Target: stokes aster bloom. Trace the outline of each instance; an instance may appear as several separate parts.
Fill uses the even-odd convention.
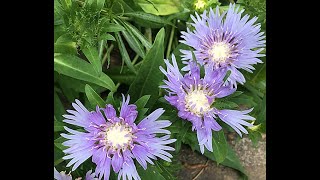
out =
[[[245,83],[245,79],[242,73],[237,69],[243,69],[251,73],[254,69],[253,64],[262,63],[262,61],[256,57],[266,56],[263,54],[258,54],[265,48],[260,48],[265,46],[264,33],[260,31],[261,24],[253,24],[259,18],[255,17],[249,20],[249,15],[241,16],[244,10],[238,11],[239,7],[235,8],[235,4],[230,4],[229,9],[221,15],[217,6],[215,14],[211,7],[208,16],[205,10],[201,16],[201,18],[196,12],[196,18],[191,15],[193,21],[192,26],[196,29],[192,32],[188,27],[186,32],[182,32],[182,38],[181,42],[194,48],[194,54],[197,61],[202,65],[212,64],[213,69],[225,68],[231,71],[231,73],[227,81],[236,86],[237,81],[242,84]],[[187,50],[181,50],[184,64],[188,65],[181,70],[190,70],[189,63],[192,60],[192,52]]]
[[[71,115],[64,115],[65,119],[64,122],[84,128],[85,132],[76,131],[66,127],[65,128],[70,134],[60,134],[68,140],[62,144],[70,148],[63,151],[68,155],[62,158],[71,160],[66,167],[73,165],[72,171],[87,159],[92,156],[92,161],[97,165],[95,173],[105,180],[109,179],[110,171],[111,166],[118,175],[118,180],[122,176],[123,179],[140,179],[135,166],[133,159],[136,159],[141,166],[146,170],[148,162],[153,165],[152,159],[156,160],[158,157],[164,160],[171,162],[172,155],[165,151],[174,151],[174,148],[166,145],[176,141],[175,139],[169,139],[171,135],[167,135],[160,137],[156,137],[156,133],[170,134],[170,131],[162,129],[171,125],[171,122],[167,120],[157,120],[165,111],[161,108],[156,110],[146,117],[137,125],[134,122],[137,117],[138,113],[134,104],[129,104],[130,98],[128,94],[127,101],[123,95],[123,100],[120,112],[120,116],[118,117],[115,110],[112,105],[108,104],[105,109],[97,106],[96,111],[89,112],[77,99],[72,105],[76,111],[72,110],[67,110]],[[101,109],[105,113],[102,115]]]
[[[72,178],[71,174],[66,174],[64,173],[66,172],[62,171],[59,173],[54,167],[54,179],[59,180],[72,180]],[[92,170],[91,170],[87,172],[86,175],[85,180],[98,180],[98,178],[95,178],[95,173],[92,173]],[[77,178],[74,180],[80,180],[83,178]]]
[[[227,85],[223,85],[224,83],[223,79],[226,74],[226,69],[222,69],[218,71],[213,69],[211,64],[205,67],[205,74],[204,78],[200,78],[200,68],[194,63],[190,63],[190,71],[183,76],[180,72],[174,55],[172,55],[172,59],[173,65],[170,64],[168,60],[165,60],[167,71],[160,67],[160,70],[166,75],[168,80],[164,80],[165,84],[159,87],[166,89],[169,92],[165,99],[172,105],[178,109],[178,116],[191,122],[192,124],[192,130],[196,129],[201,152],[204,153],[204,146],[210,151],[212,151],[212,130],[217,131],[221,130],[222,128],[216,121],[216,115],[224,122],[230,126],[241,136],[242,136],[241,132],[248,134],[247,130],[241,125],[248,126],[254,126],[244,120],[254,120],[256,119],[246,114],[252,111],[252,109],[243,111],[231,110],[220,110],[214,107],[214,103],[217,98],[222,98],[231,94],[236,90],[231,84]]]

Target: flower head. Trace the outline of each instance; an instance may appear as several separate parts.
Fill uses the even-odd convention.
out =
[[[165,85],[160,86],[168,91],[168,95],[164,98],[172,105],[178,109],[178,116],[191,122],[192,124],[192,130],[196,129],[201,152],[204,153],[204,145],[208,150],[212,151],[212,130],[219,131],[223,128],[216,121],[216,115],[224,122],[230,126],[241,136],[242,136],[241,132],[248,133],[242,126],[251,126],[253,125],[243,120],[254,120],[254,118],[245,114],[250,113],[252,109],[244,111],[228,110],[220,110],[214,107],[214,103],[216,99],[225,97],[233,93],[236,89],[230,84],[225,86],[223,80],[226,74],[226,69],[222,69],[218,71],[213,69],[211,64],[205,67],[205,74],[204,78],[200,78],[200,68],[194,63],[190,63],[190,71],[183,76],[180,72],[174,55],[172,55],[173,66],[168,60],[165,60],[167,71],[160,66],[160,70],[166,75],[168,80],[164,80]]]
[[[183,40],[181,42],[194,48],[194,54],[197,62],[198,62],[202,65],[207,65],[211,64],[213,69],[225,68],[232,72],[226,82],[236,85],[237,81],[242,84],[245,83],[245,79],[242,73],[237,69],[243,69],[250,72],[255,69],[252,65],[263,62],[257,58],[265,55],[260,53],[265,45],[265,37],[263,32],[260,32],[261,24],[253,24],[259,18],[255,17],[249,20],[249,15],[241,16],[244,10],[239,11],[239,7],[235,8],[235,4],[230,4],[229,9],[220,15],[219,8],[217,5],[215,13],[211,8],[207,16],[207,11],[205,11],[199,16],[196,12],[196,17],[191,15],[191,19],[195,22],[190,24],[196,29],[192,32],[188,27],[187,32],[182,32],[182,36]],[[188,65],[182,69],[185,70],[189,70],[190,68],[189,62],[192,61],[192,52],[187,50],[181,50],[184,63]]]
[[[99,108],[97,105],[96,111],[89,112],[78,99],[72,105],[75,110],[67,110],[71,115],[64,115],[65,119],[64,122],[84,128],[85,132],[76,131],[66,127],[65,128],[70,134],[60,134],[65,138],[69,139],[62,144],[70,148],[63,151],[68,155],[62,158],[71,160],[66,167],[73,165],[72,171],[87,159],[92,156],[92,161],[97,165],[95,173],[98,175],[100,180],[103,176],[105,180],[109,178],[111,167],[118,174],[119,180],[121,176],[125,179],[140,179],[135,166],[133,159],[136,159],[141,166],[145,169],[147,168],[147,162],[153,164],[152,160],[158,157],[167,161],[171,161],[172,155],[165,150],[172,151],[175,149],[167,145],[175,141],[175,139],[170,139],[170,131],[162,129],[171,125],[170,121],[166,120],[156,120],[163,114],[164,110],[160,108],[156,110],[146,117],[137,125],[134,122],[137,117],[138,113],[136,105],[129,103],[130,98],[128,94],[127,101],[123,95],[123,100],[119,117],[113,106],[109,104],[104,108]],[[168,134],[161,137],[156,137],[157,133]]]

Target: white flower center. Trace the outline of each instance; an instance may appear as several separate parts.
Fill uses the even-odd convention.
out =
[[[204,115],[202,114],[206,112],[210,109],[210,105],[208,100],[206,96],[206,93],[202,90],[195,90],[190,93],[187,94],[185,98],[186,103],[186,107],[187,109],[195,114],[200,115]]]
[[[128,145],[131,140],[132,142],[132,138],[133,136],[131,132],[132,130],[131,128],[125,125],[119,124],[121,123],[117,123],[107,129],[105,139],[107,144],[112,146],[114,148],[112,149],[117,149],[118,145],[119,146],[122,148],[123,148]]]
[[[218,63],[223,62],[229,57],[230,57],[230,48],[227,44],[223,42],[219,42],[219,43],[212,44],[214,45],[208,50],[209,55],[211,56],[211,60]]]

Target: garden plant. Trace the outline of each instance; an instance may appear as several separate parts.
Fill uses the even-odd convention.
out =
[[[108,0],[54,0],[54,178],[58,180],[81,179],[85,180],[102,179],[169,180],[178,179],[177,174],[182,165],[178,158],[183,144],[221,166],[226,166],[237,170],[246,180],[248,175],[235,152],[226,139],[228,133],[235,132],[240,139],[246,136],[252,141],[252,146],[256,146],[266,131],[266,29],[265,0]]]

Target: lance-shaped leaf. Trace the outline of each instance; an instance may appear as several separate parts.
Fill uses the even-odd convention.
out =
[[[124,13],[124,15],[135,18],[138,18],[143,20],[152,22],[160,24],[168,24],[174,26],[174,24],[173,24],[169,21],[168,21],[165,19],[161,17],[151,14],[150,14],[143,12],[133,12],[131,13]]]
[[[101,76],[100,75],[102,72],[102,66],[97,49],[94,47],[87,47],[83,49],[82,50],[82,51],[92,65],[94,69],[96,72],[97,76]]]
[[[136,100],[144,95],[151,95],[150,99],[148,102],[146,107],[150,107],[154,104],[158,97],[159,93],[159,86],[163,79],[163,75],[158,66],[162,66],[164,63],[163,57],[164,51],[164,40],[165,32],[163,27],[156,36],[155,41],[152,47],[147,54],[142,64],[134,81],[129,88],[128,95],[129,93],[133,101]]]
[[[54,70],[60,73],[73,78],[93,83],[106,88],[112,91],[116,90],[115,84],[113,82],[106,74],[102,73],[100,77],[98,77],[92,67],[92,65],[81,59],[75,56],[69,55],[64,55],[58,54],[60,55],[55,55],[54,60]]]
[[[85,92],[88,99],[91,105],[94,107],[97,105],[102,108],[105,107],[106,103],[91,87],[90,85],[86,84],[85,88]]]
[[[136,74],[136,71],[131,61],[125,46],[121,37],[119,33],[117,32],[116,31],[115,35],[119,48],[122,58],[126,64],[129,69]]]

